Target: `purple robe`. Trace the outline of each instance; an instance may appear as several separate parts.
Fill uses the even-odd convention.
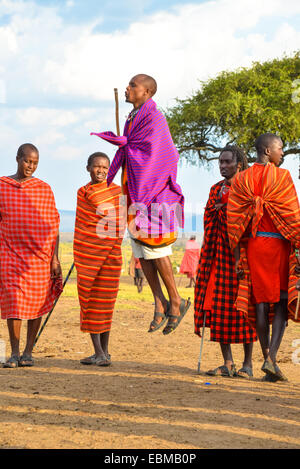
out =
[[[137,227],[152,236],[156,236],[177,231],[177,227],[183,227],[184,223],[183,211],[184,205],[184,197],[180,187],[176,182],[179,154],[175,147],[165,118],[152,99],[148,99],[141,107],[134,118],[130,127],[130,118],[125,122],[124,135],[119,137],[111,132],[94,133],[90,135],[96,135],[111,143],[119,146],[108,173],[107,181],[108,185],[112,182],[119,169],[125,165],[127,173],[128,190],[131,202],[138,209],[135,221]]]

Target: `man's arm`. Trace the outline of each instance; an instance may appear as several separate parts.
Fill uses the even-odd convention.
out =
[[[62,272],[60,262],[58,257],[59,243],[59,232],[56,239],[56,242],[55,247],[51,263],[51,278],[54,279],[55,279],[61,276],[62,274]]]
[[[234,249],[235,265],[235,271],[237,275],[238,279],[243,279],[244,275],[244,271],[240,266],[240,246],[238,243],[237,245]]]

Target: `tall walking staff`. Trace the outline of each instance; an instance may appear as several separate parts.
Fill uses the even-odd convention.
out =
[[[119,108],[118,93],[118,89],[116,88],[114,88],[115,102],[115,109],[116,123],[116,127],[117,135],[120,136],[119,116]]]
[[[202,357],[202,353],[204,338],[205,327],[206,317],[206,312],[205,310],[204,315],[203,323],[202,334],[200,347],[200,351],[198,361],[198,374],[200,374],[201,361]]]
[[[60,297],[60,295],[55,301],[52,308],[48,314],[42,326],[41,327],[39,332],[36,338],[35,337],[34,346],[35,346],[46,325],[57,303]],[[72,272],[74,267],[74,263],[73,263],[70,268],[68,273],[63,283],[63,290]]]
[[[300,292],[298,292],[297,304],[296,306],[295,319],[298,320],[298,316],[300,304]]]

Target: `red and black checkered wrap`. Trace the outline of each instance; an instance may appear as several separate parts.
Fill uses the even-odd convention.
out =
[[[233,254],[230,250],[227,232],[226,205],[217,210],[214,205],[220,202],[220,191],[224,181],[220,181],[211,188],[204,215],[204,236],[199,263],[195,291],[194,310],[195,333],[200,336],[203,323],[204,312],[203,307],[213,259],[215,259],[216,264],[215,285],[212,302],[212,310],[206,312],[206,322],[205,326],[210,328],[210,340],[221,343],[249,343],[257,340],[255,331],[246,321],[242,313],[237,311],[234,305],[237,294],[238,281],[234,270],[235,262]]]

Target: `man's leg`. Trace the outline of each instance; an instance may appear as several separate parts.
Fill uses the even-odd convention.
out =
[[[91,333],[90,335],[94,348],[95,354],[95,358],[98,359],[103,359],[105,358],[105,354],[102,347],[101,340],[100,338],[101,334],[97,334]]]
[[[168,256],[155,259],[155,264],[169,295],[170,303],[169,317],[167,325],[163,331],[165,335],[173,331],[178,325],[180,321],[180,317],[184,315],[190,306],[190,302],[182,300],[178,292],[176,285],[172,267],[170,260]]]
[[[170,314],[176,316],[180,316],[179,305],[180,307],[181,298],[178,292],[176,285],[172,267],[169,257],[162,257],[155,260],[155,264],[158,271],[167,290],[169,296],[170,302]],[[176,321],[176,319],[174,319],[169,322]]]
[[[9,333],[11,348],[11,354],[14,356],[19,356],[20,354],[19,347],[20,341],[20,337],[21,325],[22,321],[19,319],[8,319],[7,322],[8,329]]]
[[[232,366],[233,362],[232,352],[231,349],[231,345],[229,344],[220,343],[220,345],[224,361],[224,365],[229,368]]]
[[[153,295],[155,306],[155,312],[162,313],[166,312],[167,305],[167,301],[162,290],[160,282],[156,265],[154,260],[145,260],[144,258],[140,258],[141,265],[144,273],[148,282]],[[155,320],[158,324],[162,321],[162,317],[156,316]],[[150,326],[150,330],[154,328],[154,326]]]
[[[282,300],[274,305],[274,318],[272,324],[272,335],[271,339],[269,355],[271,359],[274,364],[276,363],[276,358],[284,333],[286,327],[287,315],[287,300]]]
[[[96,362],[105,364],[106,362],[110,361],[108,356],[109,355],[105,353],[104,348],[109,346],[108,345],[108,340],[106,337],[104,340],[102,346],[101,335],[103,334],[97,333],[90,333],[90,336],[93,344],[94,350],[95,353],[92,355],[82,359],[80,362],[81,364],[88,365],[97,364]],[[105,344],[105,339],[106,339],[106,343]],[[108,333],[103,333],[106,334]]]
[[[189,284],[185,287],[187,288],[191,288],[192,286],[192,282],[193,280],[191,276]]]
[[[232,353],[230,344],[220,343],[220,346],[222,354],[224,361],[224,365],[220,366],[214,370],[210,370],[206,373],[211,376],[226,376],[230,377],[234,376],[236,371],[235,368],[233,361]]]
[[[100,342],[102,349],[104,353],[107,358],[109,357],[108,348],[110,333],[110,331],[108,331],[100,334]]]
[[[252,369],[252,360],[253,346],[253,342],[251,343],[247,343],[243,344],[244,352],[244,357],[243,366],[248,367]]]
[[[34,346],[34,342],[40,327],[42,317],[40,317],[35,319],[27,321],[27,339],[25,348],[21,357],[20,358],[20,366],[33,366],[32,351]]]
[[[27,338],[26,345],[24,350],[23,355],[30,356],[31,356],[34,344],[35,339],[39,330],[42,318],[43,317],[40,317],[35,319],[27,321]]]
[[[264,303],[256,304],[256,329],[263,355],[265,360],[269,357],[270,340],[269,314],[269,305]]]
[[[104,338],[103,345],[102,344],[101,335],[103,334],[97,333],[90,333],[90,335],[94,348],[95,354],[80,361],[83,364],[87,365],[94,364],[98,366],[107,366],[111,365],[111,361],[109,356],[105,352],[103,349],[103,346],[106,347],[108,346],[108,340],[107,336]]]

